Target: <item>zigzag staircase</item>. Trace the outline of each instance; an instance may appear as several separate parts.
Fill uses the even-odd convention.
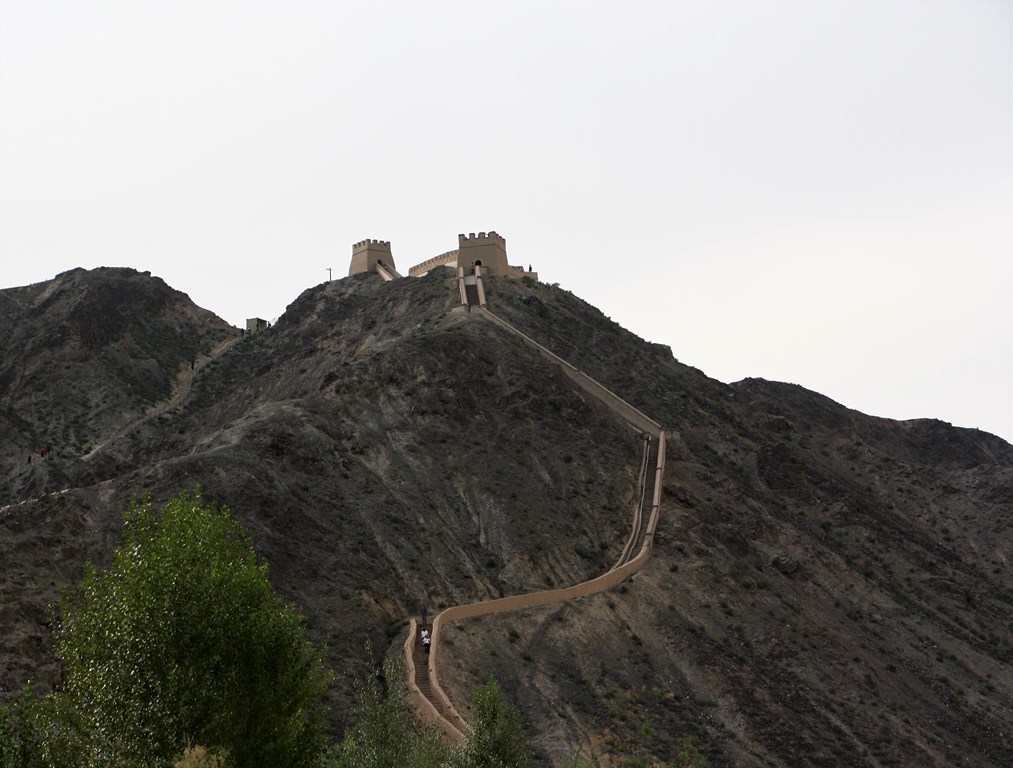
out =
[[[408,674],[407,687],[420,716],[440,729],[453,741],[460,741],[468,727],[440,685],[436,671],[440,645],[439,640],[442,625],[456,620],[567,600],[603,591],[627,579],[648,561],[653,545],[653,538],[660,511],[660,492],[665,460],[666,435],[661,426],[624,400],[499,317],[473,302],[477,297],[462,289],[462,297],[470,309],[518,336],[562,367],[565,373],[581,388],[604,404],[646,437],[641,473],[641,494],[630,537],[619,560],[609,571],[589,581],[572,586],[447,608],[433,619],[431,651],[427,656],[423,650],[415,620],[411,619],[404,649]]]

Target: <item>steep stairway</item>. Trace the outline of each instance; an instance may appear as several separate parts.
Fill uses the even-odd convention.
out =
[[[432,703],[442,717],[446,718],[448,714],[442,706],[442,702],[438,702],[434,696],[431,682],[428,673],[428,667],[429,655],[425,653],[417,632],[412,640],[412,651],[411,655],[416,673],[415,682],[421,694]]]
[[[420,638],[420,630],[414,620],[409,623],[410,636],[406,642],[406,649],[410,658],[410,673],[408,683],[409,692],[418,695],[420,700],[415,702],[416,708],[424,720],[431,723],[444,732],[447,738],[455,742],[460,741],[468,726],[453,708],[443,692],[434,689],[434,680],[430,671],[430,662],[436,659],[426,652]],[[435,633],[435,625],[429,628]]]
[[[650,523],[655,501],[655,491],[658,480],[657,470],[661,445],[660,438],[646,434],[644,454],[640,480],[640,501],[635,513],[630,537],[613,569],[618,568],[629,562],[643,551],[650,531]]]
[[[649,435],[648,439],[647,456],[643,481],[640,509],[638,519],[638,529],[636,541],[631,551],[631,557],[642,551],[649,532],[649,523],[653,507],[658,479],[658,473],[654,470],[658,465],[660,446],[660,440]]]

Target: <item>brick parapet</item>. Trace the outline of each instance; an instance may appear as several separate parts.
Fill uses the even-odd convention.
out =
[[[452,250],[439,255],[414,266],[409,269],[409,276],[415,277],[420,276],[439,266],[448,265],[452,265],[457,266],[458,256],[459,252],[456,250]]]
[[[366,250],[373,250],[391,252],[391,246],[390,241],[384,241],[373,239],[366,239],[353,244],[353,253],[360,252]]]

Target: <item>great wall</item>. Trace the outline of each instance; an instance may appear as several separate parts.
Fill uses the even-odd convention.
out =
[[[467,584],[468,567],[489,576],[478,536],[462,535],[461,558],[436,580],[440,591],[396,589],[354,631],[386,628],[397,637],[386,654],[405,659],[406,674],[395,683],[420,716],[454,742],[469,735],[467,698],[486,672],[502,675],[547,753],[574,742],[624,755],[627,735],[599,739],[584,723],[624,723],[632,740],[647,722],[661,734],[697,733],[723,764],[858,765],[875,751],[879,762],[900,764],[913,753],[925,763],[990,765],[1013,765],[1004,739],[1006,649],[992,629],[1008,606],[1001,580],[1003,500],[1009,500],[1009,446],[994,437],[925,420],[896,423],[862,415],[797,386],[747,379],[735,388],[704,382],[703,373],[670,377],[654,355],[629,356],[645,364],[614,365],[631,345],[572,307],[564,292],[530,290],[537,273],[512,266],[460,246],[399,274],[389,242],[370,240],[352,246],[362,257],[345,286],[314,286],[276,338],[253,339],[243,354],[232,337],[164,375],[173,385],[160,404],[105,418],[80,447],[83,473],[64,489],[55,464],[36,462],[27,468],[45,481],[20,486],[0,507],[0,520],[34,570],[6,568],[5,593],[41,602],[87,553],[113,544],[112,512],[143,480],[160,494],[195,470],[226,474],[235,457],[269,473],[277,470],[248,442],[208,460],[201,452],[210,441],[182,440],[190,454],[160,452],[137,473],[129,436],[138,426],[155,419],[136,445],[147,452],[166,432],[159,417],[201,418],[207,403],[229,402],[212,390],[189,410],[209,363],[229,356],[294,360],[280,341],[303,329],[302,318],[331,322],[357,346],[322,346],[321,373],[360,363],[358,349],[385,343],[377,362],[386,363],[409,327],[413,355],[440,352],[433,365],[477,360],[456,355],[461,340],[491,353],[502,380],[490,380],[493,403],[505,382],[521,387],[567,375],[587,398],[594,397],[632,429],[621,455],[606,459],[585,483],[624,477],[588,518],[608,522],[612,533],[592,537],[595,559],[604,540],[611,557],[569,578],[524,562],[523,584],[572,585],[447,607],[446,591]],[[61,680],[42,643],[49,629],[16,602],[5,603],[12,659],[54,686]],[[573,511],[547,476],[542,506],[535,487],[515,508],[554,525]],[[344,582],[321,577],[311,600],[323,633],[348,619],[330,603]],[[569,362],[625,382],[651,414],[672,413],[664,427]],[[408,613],[423,596],[441,612],[428,615],[434,641],[428,656],[419,645],[419,623]],[[391,311],[374,336],[357,335],[365,305]],[[939,679],[956,681],[990,707],[971,706],[958,696],[939,698]],[[223,360],[205,379],[217,390],[246,365]],[[813,447],[794,451],[785,413],[802,420]],[[942,523],[967,526],[966,551],[936,535]],[[883,710],[903,718],[903,740],[883,741]],[[433,560],[407,558],[392,584],[406,584]],[[520,341],[552,363],[526,377],[517,369],[536,355],[517,353]],[[600,367],[579,339],[597,339],[617,356]],[[983,542],[994,549],[992,577],[970,567]],[[548,538],[524,539],[494,566],[523,558]],[[451,475],[478,482],[497,479],[473,474],[465,446]],[[487,597],[502,595],[521,579],[478,580]],[[881,704],[860,709],[847,702],[865,701],[870,678],[883,686]],[[280,524],[277,539],[298,552],[304,543]],[[320,536],[313,554],[342,552],[330,536]],[[506,241],[486,233],[458,239],[495,247]],[[754,470],[748,490],[721,473]],[[398,519],[395,529],[373,529],[371,538],[411,534]],[[565,361],[521,331],[555,347],[575,343]],[[410,402],[409,388],[393,379],[384,390]],[[665,528],[659,528],[665,470],[669,493]],[[680,518],[679,542],[662,539],[674,516]],[[329,495],[319,504],[320,518],[338,518]],[[193,432],[214,438],[230,416]],[[881,472],[886,493],[868,491],[865,481]],[[587,468],[580,459],[557,463],[560,474]],[[527,452],[516,442],[519,457],[552,456],[550,446]],[[370,383],[377,368],[365,367],[348,381]],[[247,332],[271,332],[272,323],[255,319]],[[601,618],[626,618],[621,636]],[[410,417],[401,408],[390,410],[389,426]],[[639,504],[633,494],[637,457],[641,473]],[[596,698],[570,695],[575,681]],[[12,300],[26,316],[31,306],[15,293]],[[541,428],[521,409],[524,430]],[[745,449],[737,458],[710,447]],[[665,407],[667,392],[687,403]],[[365,597],[381,592],[362,579]],[[413,305],[416,286],[427,304]],[[629,645],[600,645],[615,636]],[[586,453],[570,441],[571,458]],[[352,489],[349,510],[362,498]],[[413,273],[431,275],[412,286]],[[899,584],[894,569],[912,576]],[[614,506],[623,491],[630,503]]]
[[[459,247],[417,264],[409,269],[409,277],[420,277],[441,266],[456,271],[460,300],[459,310],[475,313],[521,339],[557,365],[584,391],[601,402],[645,438],[641,468],[639,502],[632,515],[631,533],[620,557],[613,567],[596,578],[570,586],[455,606],[444,609],[433,618],[430,651],[425,653],[419,640],[419,628],[414,616],[408,620],[408,633],[403,648],[410,701],[423,720],[437,727],[452,741],[461,742],[469,727],[440,684],[438,674],[441,630],[452,622],[570,600],[604,591],[626,580],[643,567],[650,558],[659,517],[663,475],[666,458],[666,430],[638,409],[489,310],[483,283],[484,276],[539,279],[534,271],[508,265],[505,238],[494,232],[459,236]],[[399,278],[389,241],[364,240],[354,244],[349,275],[373,271],[387,281]]]
[[[666,458],[666,432],[659,423],[488,309],[483,276],[504,276],[537,280],[537,273],[510,266],[506,260],[505,239],[494,232],[459,236],[459,247],[410,268],[409,277],[421,276],[440,266],[456,270],[460,299],[459,310],[472,313],[516,336],[557,365],[580,388],[603,404],[644,437],[638,503],[632,511],[631,533],[617,562],[606,572],[593,579],[570,586],[449,607],[432,617],[431,649],[427,655],[418,641],[419,629],[415,617],[408,618],[408,633],[403,646],[409,700],[422,719],[440,729],[450,741],[461,742],[469,727],[439,682],[440,631],[451,622],[567,601],[609,590],[642,569],[650,558],[659,517],[663,475]],[[188,398],[194,377],[208,363],[224,354],[239,338],[225,340],[189,370],[181,371],[170,398],[99,442],[85,457],[86,461],[113,439],[140,423],[181,404]],[[354,244],[349,275],[375,271],[384,281],[405,278],[396,270],[389,241],[364,240]],[[253,319],[248,333],[269,327],[267,323]]]
[[[433,269],[443,266],[467,272],[479,266],[485,275],[493,276],[528,277],[537,281],[538,275],[529,268],[526,272],[523,267],[510,265],[507,259],[505,238],[495,232],[491,231],[458,235],[458,248],[428,259],[410,268],[408,273],[409,277],[421,277]],[[349,276],[366,272],[377,272],[385,281],[401,277],[397,271],[389,241],[366,239],[353,244]]]

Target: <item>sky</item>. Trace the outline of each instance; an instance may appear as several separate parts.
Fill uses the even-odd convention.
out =
[[[0,0],[0,289],[43,281],[73,267],[124,266],[147,270],[236,326],[249,317],[277,318],[306,288],[347,275],[353,243],[366,238],[389,240],[399,270],[456,247],[458,233],[495,231],[506,237],[509,260],[576,294],[637,335],[670,346],[678,359],[728,383],[749,376],[796,383],[870,415],[899,419],[934,418],[1013,439],[1013,92],[1011,0],[677,0],[456,2],[192,0]]]

